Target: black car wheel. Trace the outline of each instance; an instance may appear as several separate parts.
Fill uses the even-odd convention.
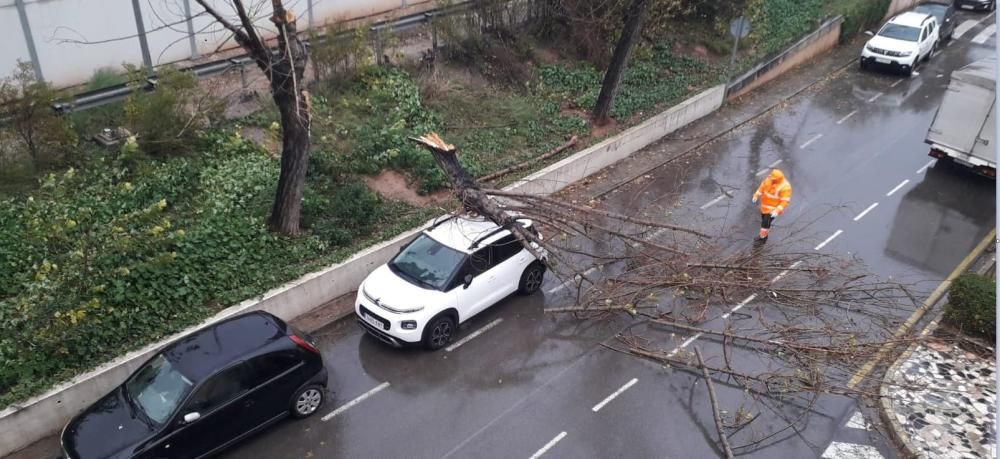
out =
[[[523,295],[529,295],[538,291],[542,284],[544,276],[544,265],[536,262],[528,266],[522,274],[519,284],[519,293]]]
[[[324,390],[321,386],[315,385],[310,385],[300,390],[292,400],[291,413],[295,418],[305,418],[315,413],[322,404],[325,398],[324,394]]]
[[[425,331],[424,342],[425,347],[430,350],[437,350],[445,346],[450,342],[455,330],[455,321],[448,315],[442,315],[432,320],[428,325]]]

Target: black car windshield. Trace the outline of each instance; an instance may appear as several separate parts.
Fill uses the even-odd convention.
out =
[[[881,30],[878,35],[894,39],[914,42],[918,40],[920,33],[920,29],[913,27],[890,23],[885,25]]]
[[[395,272],[399,273],[412,282],[425,285],[438,290],[442,290],[464,258],[463,254],[440,243],[423,233],[410,244],[389,263],[390,268]]]
[[[171,364],[163,355],[159,355],[149,362],[128,380],[125,387],[128,398],[150,419],[158,424],[164,423],[176,409],[192,387],[192,382],[174,368]]]

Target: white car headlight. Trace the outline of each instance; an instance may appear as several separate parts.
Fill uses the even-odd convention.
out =
[[[912,53],[912,51],[900,51],[898,53],[900,57],[909,57]]]

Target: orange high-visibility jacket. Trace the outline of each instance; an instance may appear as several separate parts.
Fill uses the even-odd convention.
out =
[[[776,210],[781,214],[789,206],[792,195],[792,187],[788,181],[784,179],[777,181],[768,176],[760,185],[755,194],[756,197],[760,198],[762,214],[768,214]]]

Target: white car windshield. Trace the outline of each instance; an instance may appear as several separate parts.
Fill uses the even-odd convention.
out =
[[[434,289],[442,290],[464,258],[463,254],[440,243],[423,233],[410,244],[389,263],[390,268],[412,282],[425,285]]]
[[[878,35],[893,39],[916,42],[918,40],[920,33],[920,29],[913,27],[890,23],[885,25],[880,31]]]
[[[159,355],[138,371],[131,379],[126,382],[126,395],[132,403],[145,413],[147,417],[158,424],[164,423],[177,408],[179,404],[191,389],[193,383],[174,368],[163,355]]]

